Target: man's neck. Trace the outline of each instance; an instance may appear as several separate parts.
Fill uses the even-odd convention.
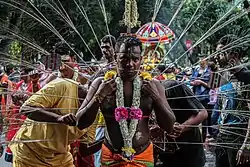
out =
[[[134,79],[138,76],[136,75],[132,76],[134,77],[121,76],[120,76],[122,80],[124,83],[128,83],[134,81]]]

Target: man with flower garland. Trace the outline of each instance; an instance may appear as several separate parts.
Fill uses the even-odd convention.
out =
[[[105,133],[105,139],[102,148],[102,166],[126,166],[149,167],[154,165],[153,152],[153,146],[150,140],[150,132],[148,126],[148,122],[149,116],[154,108],[158,123],[161,127],[169,133],[171,133],[175,119],[175,117],[168,104],[165,96],[165,92],[163,87],[158,80],[151,79],[148,74],[139,75],[139,71],[142,58],[142,45],[138,38],[130,36],[122,36],[117,41],[115,48],[118,75],[113,71],[106,73],[104,78],[102,77],[95,79],[91,85],[86,98],[79,110],[76,116],[77,118],[77,125],[81,130],[91,125],[94,121],[99,108],[100,107],[105,119],[107,130]]]

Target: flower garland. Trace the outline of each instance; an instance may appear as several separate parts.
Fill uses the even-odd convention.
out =
[[[132,141],[136,131],[139,120],[141,119],[143,114],[141,109],[139,108],[140,104],[141,90],[141,80],[139,76],[137,76],[134,80],[133,85],[134,87],[133,92],[132,107],[130,108],[126,108],[124,104],[123,83],[122,79],[119,77],[116,78],[117,89],[116,94],[116,103],[117,107],[115,110],[115,118],[116,120],[119,124],[124,143],[124,147],[122,149],[123,153],[123,157],[127,158],[128,160],[132,160],[134,156],[135,152],[135,151],[132,146]],[[129,127],[126,119],[130,119],[130,122]]]
[[[139,14],[138,13],[137,3],[136,0],[125,0],[125,6],[124,19],[124,23],[127,27],[132,28],[136,27],[138,23]]]
[[[133,93],[132,106],[129,108],[124,106],[124,95],[123,82],[121,78],[117,76],[115,80],[117,85],[116,96],[116,104],[117,108],[115,109],[115,113],[114,113],[116,121],[119,123],[120,128],[124,143],[124,145],[122,148],[122,155],[125,159],[126,160],[130,161],[134,158],[134,154],[137,152],[133,149],[132,141],[136,131],[139,120],[142,118],[143,114],[142,110],[138,107],[140,107],[141,89],[141,78],[146,79],[152,79],[151,75],[147,72],[143,72],[138,76],[134,79],[133,84],[134,90],[133,88]],[[105,72],[104,80],[112,79],[113,78],[117,75],[116,71],[111,70],[106,73]],[[127,120],[130,119],[129,127]]]

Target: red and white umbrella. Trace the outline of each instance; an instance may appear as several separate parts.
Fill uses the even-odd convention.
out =
[[[137,37],[140,39],[143,44],[148,45],[154,45],[152,46],[159,44],[157,43],[164,44],[168,44],[172,42],[175,38],[175,35],[171,29],[167,26],[158,22],[151,22],[142,26],[136,33]]]

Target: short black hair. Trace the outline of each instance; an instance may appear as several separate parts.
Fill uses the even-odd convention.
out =
[[[15,68],[16,67],[12,64],[7,64],[6,67],[6,72],[8,75],[11,71],[11,70]]]
[[[105,35],[101,40],[102,43],[108,43],[112,45],[114,49],[116,42],[116,38],[114,36],[110,35]]]
[[[211,70],[213,72],[217,71],[218,67],[216,65],[213,61],[209,61],[208,64],[208,66]]]
[[[159,65],[158,64],[157,69],[162,73],[165,71],[166,67],[165,65]]]
[[[56,54],[63,55],[70,55],[68,56],[73,57],[75,55],[72,50],[71,48],[75,49],[74,48],[74,45],[72,44],[67,44],[64,42],[59,42],[55,44],[54,47],[54,51]]]
[[[142,44],[140,40],[140,39],[137,38],[137,37],[129,35],[122,35],[124,36],[120,36],[117,40],[115,47],[115,52],[118,52],[122,44],[125,44],[126,47],[139,46],[141,51],[142,51]]]
[[[33,68],[29,67],[23,67],[23,69],[22,67],[20,71],[24,73],[21,75],[26,75],[30,72],[34,70]]]
[[[247,53],[245,52],[248,46],[245,46],[245,44],[238,45],[238,44],[244,42],[241,40],[239,40],[238,39],[239,39],[236,35],[232,34],[229,34],[224,36],[218,41],[217,45],[221,44],[222,45],[226,47],[224,49],[230,48],[230,49],[226,51],[232,54],[238,54],[240,59],[242,57]],[[234,43],[236,40],[238,40],[237,42],[235,43]],[[249,46],[249,43],[248,44]]]

